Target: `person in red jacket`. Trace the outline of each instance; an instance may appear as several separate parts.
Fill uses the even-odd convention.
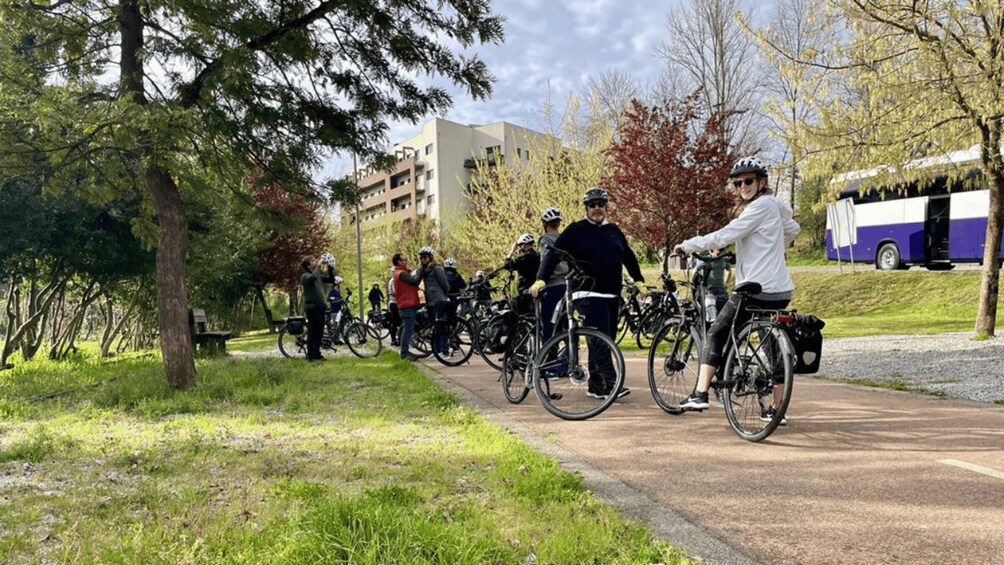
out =
[[[395,253],[392,258],[394,294],[402,324],[400,339],[400,357],[410,361],[418,360],[416,356],[409,351],[410,342],[414,329],[417,311],[420,304],[418,286],[421,280],[421,276],[408,270],[406,258],[400,253]]]

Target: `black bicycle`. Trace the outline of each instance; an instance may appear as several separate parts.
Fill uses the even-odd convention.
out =
[[[382,351],[383,345],[378,331],[359,319],[353,318],[346,322],[339,333],[338,325],[332,318],[331,314],[327,313],[320,347],[335,353],[337,344],[345,344],[353,354],[360,358],[367,358],[376,357]],[[306,318],[302,316],[288,316],[279,331],[277,341],[280,352],[287,358],[306,357],[307,343]]]

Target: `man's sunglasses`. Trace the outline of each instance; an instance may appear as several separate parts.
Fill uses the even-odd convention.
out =
[[[754,176],[746,179],[736,180],[732,183],[735,188],[739,188],[744,185],[749,186],[753,184],[757,180]]]
[[[597,201],[591,201],[586,203],[587,208],[598,208],[605,207],[607,203],[604,201],[595,200]]]

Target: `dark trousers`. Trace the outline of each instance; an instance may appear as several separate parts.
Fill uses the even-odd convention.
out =
[[[391,338],[394,343],[398,343],[399,337],[398,333],[401,325],[401,315],[395,302],[389,302],[388,326]]]
[[[720,308],[717,316],[708,332],[704,355],[704,363],[718,368],[722,361],[722,352],[729,339],[728,334],[734,318],[737,331],[751,316],[745,311],[745,306],[752,306],[767,309],[784,309],[789,304],[790,300],[763,300],[752,297],[745,302],[743,311],[738,313],[738,305],[741,299],[738,294],[733,293],[723,307]]]
[[[544,343],[553,336],[555,325],[553,318],[555,310],[559,302],[564,296],[566,288],[565,284],[546,287],[539,297],[542,328],[542,339]]]
[[[617,298],[585,298],[576,302],[577,311],[584,317],[584,326],[594,328],[612,338],[616,327],[619,302]],[[590,379],[589,386],[590,393],[607,394],[611,393],[616,380],[612,359],[608,351],[595,339],[587,339],[587,346],[589,353]]]
[[[307,359],[317,359],[321,357],[320,349],[325,325],[325,312],[326,308],[322,305],[307,305],[305,312],[307,323]]]

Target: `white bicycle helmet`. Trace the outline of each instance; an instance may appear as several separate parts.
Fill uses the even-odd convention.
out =
[[[749,173],[754,173],[758,176],[763,177],[768,177],[767,169],[763,162],[758,157],[748,156],[740,159],[734,164],[729,174],[730,178]]]
[[[324,263],[334,268],[336,262],[335,258],[331,253],[326,251],[321,255],[320,260]]]
[[[343,280],[342,277],[338,276],[335,276],[333,280],[333,283],[336,285],[341,284]]]
[[[484,271],[482,270],[478,270],[476,273],[475,277],[478,278],[480,278],[484,276]]]
[[[423,246],[419,251],[419,255],[435,255],[435,249],[430,246]]]
[[[519,245],[522,244],[533,244],[535,240],[532,234],[528,233],[522,233],[515,242]]]
[[[444,262],[444,268],[456,268],[457,264],[457,262],[455,258],[447,258]]]
[[[550,207],[545,209],[541,215],[542,222],[546,223],[550,223],[556,221],[561,221],[562,217],[561,210],[556,207]]]

